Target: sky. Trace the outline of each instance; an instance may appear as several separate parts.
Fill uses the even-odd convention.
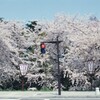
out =
[[[20,20],[24,21],[39,20],[49,20],[53,19],[56,14],[61,14],[63,13],[67,15],[67,14],[71,15],[75,15],[78,14],[82,16],[84,15],[88,15],[92,14],[96,16],[98,17],[96,18],[100,18],[100,0],[0,0],[0,17],[2,17],[7,20]]]

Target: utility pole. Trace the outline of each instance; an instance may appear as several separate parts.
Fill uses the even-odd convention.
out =
[[[59,55],[59,44],[64,41],[59,41],[58,37],[59,39],[59,37],[58,35],[56,41],[45,41],[41,43],[49,43],[56,44],[57,48],[57,61],[58,73],[57,72],[58,76],[57,74],[58,78],[58,95],[61,95],[61,83],[60,79],[61,73],[60,72],[60,68]],[[43,52],[43,54],[44,54],[44,53]]]
[[[58,39],[58,35],[57,37],[57,44],[56,42],[57,46],[57,57],[58,69],[58,94],[61,95],[61,84],[60,79],[61,75],[60,71],[60,67],[59,64],[60,66],[59,59],[59,43],[60,43]]]

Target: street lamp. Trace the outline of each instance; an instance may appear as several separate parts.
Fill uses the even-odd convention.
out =
[[[21,74],[22,86],[22,90],[24,90],[24,83],[25,79],[24,81],[25,77],[25,76],[27,72],[28,65],[26,64],[21,64],[19,65]]]
[[[92,91],[92,86],[94,74],[94,61],[93,60],[89,60],[88,63],[88,74],[90,79],[89,80],[91,84],[91,89]]]

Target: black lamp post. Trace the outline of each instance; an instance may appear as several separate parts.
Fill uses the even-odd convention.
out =
[[[24,85],[25,79],[24,81],[25,77],[25,76],[27,72],[28,65],[26,64],[20,64],[19,68],[20,67],[21,76],[22,84],[22,90],[24,90]]]
[[[94,74],[94,61],[93,60],[89,60],[88,63],[88,74],[90,79],[89,80],[91,84],[91,92],[92,90],[92,86]]]

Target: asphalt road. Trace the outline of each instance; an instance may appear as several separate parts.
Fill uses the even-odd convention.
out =
[[[51,98],[47,97],[49,98],[4,98],[6,99],[0,98],[0,100],[100,100],[100,98],[87,98],[89,97],[85,98],[76,98],[78,97],[72,98],[62,98],[64,97],[60,98]]]
[[[100,100],[100,98],[38,98],[36,99],[19,99],[22,100]]]

